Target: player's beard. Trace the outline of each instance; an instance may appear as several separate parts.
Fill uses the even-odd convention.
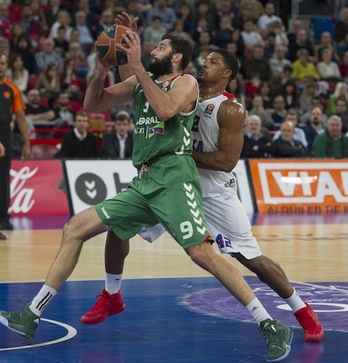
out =
[[[172,53],[161,59],[151,59],[149,63],[148,70],[157,78],[161,76],[173,73],[173,67],[171,59],[172,59]]]

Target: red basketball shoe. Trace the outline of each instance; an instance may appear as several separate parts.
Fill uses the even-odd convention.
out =
[[[79,321],[83,324],[95,324],[99,323],[103,321],[108,317],[116,314],[121,312],[125,309],[125,305],[122,298],[120,291],[116,293],[111,295],[104,289],[101,294],[96,297],[100,297],[99,298],[96,304],[92,307],[90,311],[83,315]]]
[[[295,312],[294,315],[303,329],[304,331],[304,340],[307,342],[319,342],[323,340],[324,336],[324,331],[318,317],[314,311],[311,306],[306,303],[306,307],[303,308]]]

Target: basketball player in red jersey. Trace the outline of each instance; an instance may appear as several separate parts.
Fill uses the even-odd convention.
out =
[[[0,230],[12,230],[13,226],[10,221],[10,216],[8,212],[10,201],[10,178],[11,152],[11,132],[10,123],[14,114],[21,134],[24,142],[22,153],[22,159],[28,159],[30,156],[30,147],[27,126],[24,111],[25,107],[22,100],[22,96],[18,87],[5,77],[8,66],[8,57],[4,54],[0,54],[0,142],[2,145],[3,155],[0,159],[0,173],[1,177],[0,188]]]

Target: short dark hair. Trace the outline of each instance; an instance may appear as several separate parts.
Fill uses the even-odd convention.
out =
[[[191,42],[189,40],[182,36],[176,33],[169,33],[162,36],[162,40],[169,39],[171,44],[172,49],[174,54],[179,53],[181,53],[183,57],[180,65],[182,70],[185,70],[192,58],[193,47]]]
[[[217,48],[219,49],[215,49],[211,52],[215,52],[219,54],[223,57],[223,61],[226,67],[232,71],[232,73],[230,77],[229,82],[233,80],[237,75],[239,71],[239,63],[237,58],[231,53],[225,49]]]

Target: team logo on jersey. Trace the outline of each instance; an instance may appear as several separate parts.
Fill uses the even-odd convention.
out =
[[[164,122],[159,122],[156,126],[148,128],[148,138],[150,138],[156,134],[164,134],[165,129],[164,126]]]
[[[161,87],[164,92],[167,92],[168,91],[169,81],[165,81],[162,85]]]
[[[10,92],[6,91],[5,91],[3,95],[5,99],[9,99],[11,96]]]
[[[215,105],[213,104],[208,104],[204,112],[204,114],[209,115],[211,115],[215,107]]]

